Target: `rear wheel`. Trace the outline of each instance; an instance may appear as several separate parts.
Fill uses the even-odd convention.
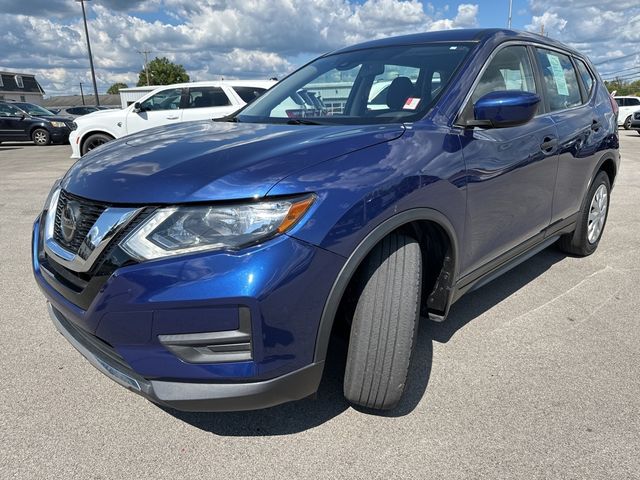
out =
[[[596,176],[590,188],[587,196],[583,205],[582,211],[578,221],[574,232],[561,237],[559,244],[561,250],[574,255],[583,256],[587,256],[591,254],[596,250],[605,227],[609,209],[609,202],[611,186],[608,175],[601,170]]]
[[[344,382],[344,395],[351,402],[368,408],[387,409],[395,407],[401,398],[407,378],[409,363],[418,326],[420,305],[422,270],[422,258],[419,244],[414,238],[398,233],[392,233],[380,242],[368,256],[359,271],[359,294],[351,328]]]
[[[631,115],[629,115],[625,120],[623,124],[623,128],[626,130],[630,129],[631,123]]]
[[[95,134],[91,135],[83,142],[82,147],[81,154],[84,155],[90,151],[114,139],[108,135],[100,133]]]
[[[45,146],[51,143],[49,132],[46,130],[41,128],[37,128],[32,133],[32,139],[35,144],[39,146]]]

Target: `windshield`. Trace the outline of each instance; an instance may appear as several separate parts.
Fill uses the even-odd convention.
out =
[[[44,108],[34,104],[26,103],[17,103],[16,105],[21,109],[30,115],[35,116],[54,116],[54,113]]]
[[[335,54],[320,58],[297,71],[266,92],[238,114],[236,120],[242,122],[320,124],[364,124],[406,122],[414,121],[424,116],[431,107],[471,48],[471,44],[432,43],[428,44],[373,48]]]

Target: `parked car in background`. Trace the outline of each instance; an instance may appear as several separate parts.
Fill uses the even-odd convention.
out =
[[[229,115],[262,94],[277,82],[269,80],[234,80],[226,81],[199,82],[169,85],[155,89],[127,108],[119,110],[104,110],[76,119],[77,128],[71,136],[72,158],[78,158],[93,149],[111,140],[136,132],[158,126],[196,120],[212,119]]]
[[[32,233],[33,270],[57,329],[100,371],[123,386],[159,404],[182,410],[241,410],[261,408],[314,395],[321,380],[332,331],[348,343],[342,392],[350,402],[367,408],[388,409],[398,405],[406,385],[421,312],[433,321],[446,321],[451,305],[466,293],[473,291],[552,244],[575,256],[588,256],[597,249],[606,224],[611,190],[619,167],[617,107],[587,56],[552,39],[530,33],[493,29],[461,29],[381,39],[331,52],[300,68],[240,111],[219,120],[158,127],[119,139],[86,154],[54,185]],[[126,114],[138,120],[139,112],[173,115],[211,92],[188,84],[156,92]],[[292,97],[303,96],[311,107],[328,80],[338,78],[348,93],[340,113],[317,106],[287,113]],[[390,81],[382,108],[367,106],[373,84],[401,66],[403,72]],[[86,116],[99,120],[111,113]],[[74,375],[73,382],[88,385]]]
[[[102,109],[94,106],[75,106],[71,107],[67,107],[56,110],[58,114],[68,116],[75,119],[75,118],[99,111]]]
[[[618,125],[624,127],[622,128],[629,129],[631,126],[631,122],[633,115],[636,111],[640,111],[640,97],[632,96],[614,96],[615,101],[618,105],[619,110],[618,119]]]
[[[630,125],[630,129],[636,130],[640,135],[640,111],[637,111],[633,114]]]
[[[47,117],[62,116],[54,112],[41,106],[32,103],[24,102],[11,102],[11,106],[12,104],[24,112],[32,116],[37,117]]]
[[[70,131],[74,128],[73,120],[67,117],[57,116],[37,105],[21,103],[24,109],[18,107],[18,103],[0,101],[0,142],[32,140],[36,145],[45,146],[52,142],[61,143],[68,141]]]

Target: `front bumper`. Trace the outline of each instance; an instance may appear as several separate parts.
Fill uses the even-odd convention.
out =
[[[68,127],[61,127],[57,128],[50,128],[50,137],[53,142],[60,143],[67,142],[69,139],[71,131]]]
[[[37,219],[33,234],[33,267],[35,278],[50,305],[53,322],[61,333],[97,368],[120,384],[157,403],[185,410],[221,411],[261,408],[309,396],[317,389],[323,365],[314,362],[314,346],[323,307],[330,288],[344,261],[342,257],[284,235],[240,254],[218,252],[185,256],[125,266],[114,271],[109,278],[95,288],[94,297],[80,309],[74,295],[81,297],[82,293],[68,292],[56,279],[42,258],[41,229]],[[162,342],[163,338],[189,337],[201,335],[224,337],[240,331],[243,311],[250,317],[251,356],[228,358],[229,351],[193,360],[180,354],[180,349]]]
[[[49,304],[48,307],[51,318],[58,331],[96,368],[108,377],[128,389],[158,404],[183,411],[231,411],[250,410],[270,407],[286,402],[302,399],[314,394],[322,377],[323,363],[314,363],[291,373],[269,380],[259,382],[215,384],[178,382],[146,379],[125,366],[106,353],[70,322]]]
[[[80,139],[79,134],[77,129],[70,132],[69,137],[69,142],[71,146],[72,153],[70,158],[77,159],[81,158],[80,145]]]

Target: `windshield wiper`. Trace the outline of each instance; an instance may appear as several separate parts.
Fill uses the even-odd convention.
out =
[[[239,122],[236,116],[232,114],[230,115],[229,115],[217,118],[211,119],[215,122],[233,122],[237,123]]]
[[[292,118],[287,121],[286,124],[293,125],[323,125],[322,123],[310,120],[297,118]]]

